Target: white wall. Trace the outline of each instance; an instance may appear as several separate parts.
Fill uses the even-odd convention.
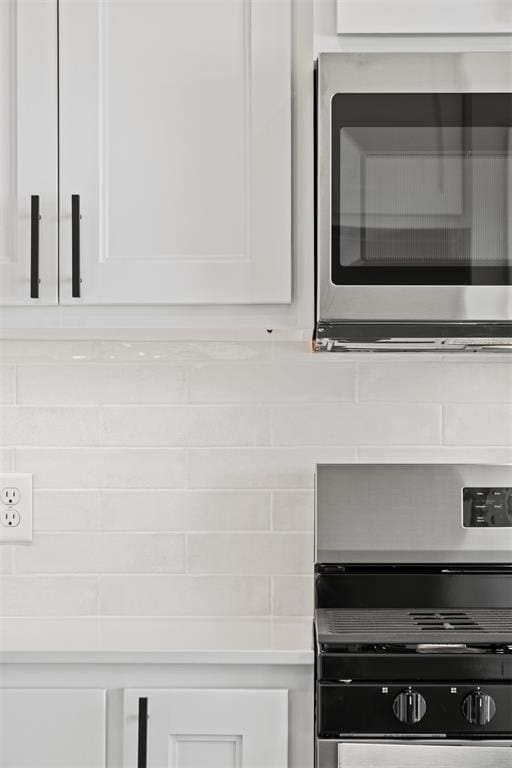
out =
[[[308,615],[311,610],[313,472],[316,461],[512,461],[512,360],[500,357],[419,358],[415,357],[313,355],[302,344],[205,342],[0,341],[0,399],[1,469],[34,473],[34,543],[0,548],[0,614],[5,616],[172,615]]]

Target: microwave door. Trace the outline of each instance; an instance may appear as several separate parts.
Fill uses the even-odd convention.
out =
[[[380,349],[384,344],[413,340],[417,347],[424,338],[426,348],[451,344],[449,351],[459,346],[451,341],[464,338],[491,339],[489,346],[497,346],[500,339],[512,347],[512,95],[510,77],[512,58],[486,54],[484,73],[481,55],[432,54],[361,56],[327,52],[319,56],[317,88],[318,109],[317,132],[317,349],[343,348]]]
[[[338,745],[338,757],[337,768],[509,768],[512,764],[512,747],[483,746],[481,742],[470,745],[460,745],[418,744],[410,743],[342,743]]]

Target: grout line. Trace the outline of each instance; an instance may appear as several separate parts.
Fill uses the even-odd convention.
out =
[[[247,536],[283,536],[294,535],[307,536],[313,534],[313,528],[307,529],[301,528],[279,529],[255,528],[196,528],[143,528],[137,529],[131,528],[48,528],[34,527],[34,532],[39,536],[62,535],[75,535],[79,536],[88,535],[117,534],[121,536],[126,535],[146,535],[173,534],[177,536],[199,536],[203,535],[212,536],[232,535]],[[8,542],[1,542],[6,544],[10,546]],[[25,541],[19,544],[24,545]]]
[[[115,577],[129,578],[133,576],[138,577],[163,577],[173,579],[185,578],[194,580],[204,578],[212,578],[240,580],[241,578],[250,579],[270,578],[274,576],[281,576],[308,577],[312,572],[308,570],[278,571],[273,570],[259,571],[244,571],[236,570],[226,571],[206,570],[194,571],[176,570],[172,571],[166,570],[147,571],[143,570],[117,571],[101,571],[97,570],[79,571],[43,571],[39,570],[27,571],[16,571],[16,577],[31,578],[45,578],[68,579]],[[314,561],[311,557],[311,569]]]

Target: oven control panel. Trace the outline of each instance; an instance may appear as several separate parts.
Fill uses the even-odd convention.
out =
[[[512,687],[508,681],[481,685],[477,682],[458,683],[416,682],[406,685],[384,682],[352,682],[319,682],[317,692],[317,735],[323,738],[346,736],[386,737],[392,736],[445,734],[453,738],[462,735],[485,736],[510,734],[512,730]]]
[[[512,488],[506,487],[464,487],[463,492],[463,526],[467,528],[512,528]]]

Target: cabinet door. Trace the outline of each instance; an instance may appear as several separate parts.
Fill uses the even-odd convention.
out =
[[[337,30],[339,34],[493,34],[507,34],[512,32],[512,3],[508,0],[500,0],[493,2],[486,0],[337,0]]]
[[[288,736],[287,690],[218,690],[177,690],[125,691],[124,705],[125,711],[124,757],[123,764],[124,768],[134,768],[137,764],[138,734],[138,705],[140,697],[148,697],[148,717],[147,746],[148,768],[286,768]]]
[[[104,690],[84,689],[0,689],[0,768],[103,768],[105,764],[105,694]]]
[[[60,0],[60,11],[61,303],[144,304],[195,303],[277,303],[290,301],[290,154],[290,0]],[[72,297],[73,257],[72,195],[78,195],[81,219],[75,218],[75,246],[80,245],[80,298]],[[75,249],[75,281],[78,260]]]
[[[51,304],[57,301],[57,26],[57,0],[0,0],[0,305]],[[39,257],[39,281],[31,292],[31,272],[37,278],[36,249]],[[31,268],[31,250],[34,246],[34,263]],[[33,231],[31,225],[32,211],[35,222]]]

